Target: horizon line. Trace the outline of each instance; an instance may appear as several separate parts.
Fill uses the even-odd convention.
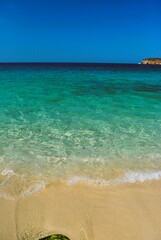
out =
[[[62,61],[57,61],[59,62],[53,61],[30,61],[32,62],[28,61],[3,61],[5,62],[0,62],[0,64],[27,64],[34,63],[32,64],[36,63],[34,64],[41,63],[56,64],[138,64],[138,62],[134,63],[128,62],[122,62],[124,63],[120,62],[84,62],[80,61],[82,62],[65,61],[66,62]]]

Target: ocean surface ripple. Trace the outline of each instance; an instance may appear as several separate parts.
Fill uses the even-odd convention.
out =
[[[0,149],[0,195],[20,197],[35,193],[50,183],[60,180],[65,180],[71,184],[81,180],[100,185],[107,185],[112,184],[142,182],[146,180],[158,180],[161,176],[161,68],[156,66],[97,64],[0,64]]]

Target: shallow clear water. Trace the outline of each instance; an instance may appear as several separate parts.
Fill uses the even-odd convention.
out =
[[[0,71],[0,188],[1,194],[22,195],[35,192],[48,183],[62,179],[72,183],[82,178],[98,183],[117,183],[123,181],[132,182],[139,180],[157,179],[161,177],[161,67],[137,65],[87,64],[0,64]]]

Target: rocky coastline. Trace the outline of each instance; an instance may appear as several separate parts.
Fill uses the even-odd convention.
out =
[[[161,65],[161,58],[147,58],[142,60],[142,64],[146,64],[155,65]]]

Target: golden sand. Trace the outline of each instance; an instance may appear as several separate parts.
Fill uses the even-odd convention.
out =
[[[15,240],[36,239],[41,236],[45,236],[56,233],[65,235],[72,240],[157,240],[161,239],[161,181],[152,181],[148,182],[125,185],[119,185],[111,187],[98,187],[79,183],[75,185],[59,184],[54,184],[47,187],[37,194],[16,200],[0,198],[0,240]]]

